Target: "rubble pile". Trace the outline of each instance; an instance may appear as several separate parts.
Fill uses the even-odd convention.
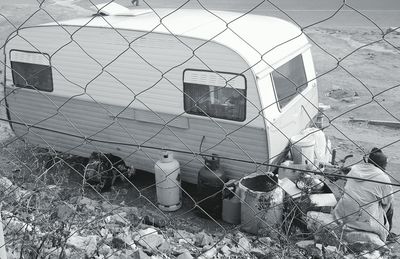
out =
[[[113,204],[106,200],[97,201],[81,195],[63,199],[61,194],[62,188],[55,186],[50,186],[37,190],[25,190],[15,185],[8,179],[4,177],[0,179],[0,192],[4,197],[3,202],[2,215],[8,258],[68,258],[136,258],[140,259],[151,258],[177,258],[181,259],[192,258],[331,258],[360,258],[359,255],[345,254],[343,247],[321,243],[316,239],[311,240],[291,241],[286,237],[282,236],[275,238],[251,235],[246,234],[235,228],[231,230],[224,229],[219,233],[212,233],[204,230],[182,229],[173,226],[160,216],[154,215],[143,209]],[[381,258],[387,251],[377,250],[369,254],[368,246],[362,251],[357,251],[366,258]]]

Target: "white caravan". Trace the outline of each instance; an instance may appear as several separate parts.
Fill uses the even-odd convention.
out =
[[[234,160],[222,159],[221,163],[230,178],[239,178],[252,172],[268,170],[265,166],[244,162],[280,163],[286,154],[289,139],[308,126],[318,111],[318,95],[313,62],[308,41],[299,28],[286,21],[272,17],[221,11],[156,9],[124,12],[107,12],[84,18],[25,28],[10,36],[5,49],[5,87],[8,118],[16,135],[25,138],[31,143],[82,156],[89,156],[92,151],[99,151],[119,156],[137,169],[152,171],[162,148],[175,150],[175,158],[180,161],[183,181],[196,182],[198,170],[203,166],[202,157],[194,155],[201,148],[202,153],[210,154],[214,153]]]

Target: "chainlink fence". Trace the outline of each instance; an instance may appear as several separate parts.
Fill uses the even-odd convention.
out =
[[[304,9],[294,13],[287,3],[278,1],[238,2],[173,1],[168,3],[145,1],[119,3],[130,8],[129,12],[111,1],[99,5],[93,1],[31,1],[3,4],[0,13],[3,86],[1,140],[1,194],[3,227],[8,258],[321,258],[396,257],[399,242],[391,235],[384,243],[379,235],[345,227],[346,218],[371,219],[370,224],[384,233],[397,231],[398,150],[400,141],[398,99],[399,87],[399,30],[382,26],[371,16],[377,15],[345,1],[336,1],[333,10],[320,10],[318,19],[300,20],[298,13],[306,16]],[[269,38],[288,33],[293,36],[263,51],[245,36],[257,30],[261,38],[265,28],[242,28],[236,25],[254,15],[277,15],[301,28],[297,33],[276,30]],[[303,113],[303,124],[314,128],[290,146],[269,154],[263,148],[271,141],[256,137],[267,130],[278,132],[283,143],[289,142],[288,126],[266,115],[274,106],[284,121]],[[304,37],[310,42],[317,76],[309,79],[309,67],[301,74],[303,59],[296,57],[292,64],[268,64],[271,52]],[[336,202],[343,195],[357,203],[354,190],[344,189],[347,180],[371,185],[373,196],[345,217],[334,220],[331,212],[335,204],[327,202],[334,196]],[[347,174],[352,166],[363,163],[363,158],[369,156],[372,147],[380,148],[390,157],[385,177],[370,179]],[[319,131],[319,126],[330,140],[329,159],[320,164],[309,158],[297,144]],[[266,91],[253,89],[260,78],[250,78],[261,63],[272,71],[266,75],[278,101],[261,105],[251,96]],[[254,62],[246,67],[239,66],[216,42],[225,36],[251,53]],[[219,25],[211,28],[202,27],[209,39],[201,41],[185,36],[185,22],[192,23],[197,14],[193,8]],[[387,205],[393,197],[394,214],[392,228],[388,230],[387,217],[372,214],[371,208],[380,204]],[[129,25],[130,17],[152,16],[145,26]],[[318,81],[319,101],[302,90]],[[183,204],[160,209],[158,201],[167,202],[180,199]],[[340,19],[363,21],[365,27],[346,26]],[[290,163],[294,153],[304,155],[304,165]],[[206,78],[214,75],[215,85],[201,85],[198,78]],[[33,26],[50,22],[46,36]],[[173,161],[168,160],[172,153],[180,165],[180,176]],[[68,24],[61,19],[87,17]],[[185,58],[168,60],[180,53],[185,53]],[[70,87],[56,93],[56,88],[63,84]],[[387,10],[387,19],[396,14],[395,10]],[[239,12],[231,15],[215,9]],[[288,109],[294,102],[302,103],[296,108]],[[119,61],[127,66],[115,70]],[[264,126],[261,130],[255,126],[260,120]],[[285,90],[282,81],[293,87]],[[96,33],[89,28],[104,28]],[[304,56],[304,64],[313,64]],[[145,70],[135,70],[140,63]],[[176,96],[169,100],[168,92]],[[347,162],[342,158],[353,155]],[[166,162],[160,165],[163,154]],[[181,71],[177,80],[175,71]]]

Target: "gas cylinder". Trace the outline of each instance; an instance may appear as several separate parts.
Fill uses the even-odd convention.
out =
[[[180,170],[180,166],[178,161],[174,159],[172,152],[168,151],[162,153],[161,159],[156,162],[155,167],[156,189],[157,198],[158,206],[161,210],[166,211],[173,211],[178,210],[181,206],[181,189]]]
[[[224,185],[227,180],[223,170],[220,166],[220,158],[216,154],[212,154],[211,158],[205,158],[205,166],[201,168],[198,174],[198,183],[197,187],[198,197],[198,204],[200,208],[199,213],[202,216],[207,216],[207,214],[214,218],[221,218],[222,208],[222,192]]]
[[[241,220],[240,218],[241,214],[241,203],[239,199],[239,195],[240,195],[236,190],[236,186],[234,185],[225,189],[224,188],[223,197],[222,216],[222,220],[228,223],[233,224],[240,224]],[[228,182],[227,185],[229,184]]]

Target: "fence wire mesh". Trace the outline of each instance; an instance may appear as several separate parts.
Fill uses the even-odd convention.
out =
[[[296,10],[296,4],[289,1],[173,1],[122,1],[107,2],[63,0],[27,1],[0,3],[0,44],[4,94],[1,103],[1,213],[8,258],[372,258],[396,258],[400,246],[394,234],[399,231],[397,219],[399,128],[398,94],[400,81],[398,76],[400,31],[396,25],[388,26],[386,20],[398,21],[396,3],[384,10],[368,9],[357,2],[335,1],[327,3],[330,8],[310,6]],[[375,146],[390,157],[385,171],[369,168],[365,175],[354,173],[366,163]],[[320,134],[320,127],[330,142],[323,136],[325,161],[316,160],[317,150],[307,153],[310,137]],[[342,196],[351,206],[343,216],[333,208]],[[293,137],[306,127],[313,127],[294,141]],[[303,165],[289,162],[299,154]],[[279,17],[297,26],[293,26],[265,15]],[[180,175],[175,164],[170,151],[180,164]],[[312,55],[308,52],[307,41],[311,44]],[[371,171],[379,175],[368,176]]]

